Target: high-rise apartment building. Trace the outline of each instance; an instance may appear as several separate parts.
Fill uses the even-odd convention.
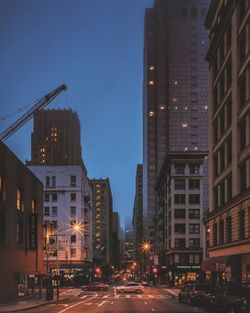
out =
[[[143,116],[143,199],[144,221],[144,238],[155,246],[155,234],[154,220],[156,213],[157,198],[155,189],[157,177],[160,171],[167,152],[207,151],[207,83],[208,67],[205,61],[205,57],[207,49],[207,32],[203,24],[207,12],[208,0],[155,0],[153,8],[146,10],[145,19],[144,52],[144,93]]]
[[[34,118],[34,128],[31,141],[31,160],[28,165],[77,165],[81,164],[82,160],[80,137],[80,123],[76,112],[69,110],[52,109],[54,110],[41,110]]]
[[[112,250],[112,230],[113,208],[112,195],[110,183],[109,178],[103,179],[102,178],[96,179],[95,178],[90,180],[90,185],[92,189],[93,197],[93,209],[94,207],[93,216],[93,240],[94,258],[95,258],[108,263],[111,264],[113,259]]]
[[[223,279],[249,283],[250,279],[250,4],[250,0],[232,1],[212,0],[205,24],[210,31],[209,37],[210,43],[207,58],[209,65],[209,182],[210,195],[208,222],[208,250],[209,258],[204,263],[204,270],[216,281]]]
[[[142,248],[142,244],[144,240],[143,237],[143,195],[142,197],[143,181],[142,177],[143,175],[143,169],[142,164],[138,164],[137,166],[135,184],[135,194],[133,212],[133,222],[132,220],[133,228],[134,250],[134,260],[136,261],[137,265],[137,269],[138,275],[142,265],[143,259]]]
[[[126,219],[125,224],[124,249],[124,267],[126,268],[130,268],[128,267],[132,266],[134,258],[134,251],[133,234],[133,230],[131,218],[130,217]]]
[[[113,258],[112,263],[115,269],[120,269],[121,261],[120,252],[121,254],[120,247],[120,222],[119,213],[117,212],[113,212],[112,229],[112,252],[113,250],[112,256]]]

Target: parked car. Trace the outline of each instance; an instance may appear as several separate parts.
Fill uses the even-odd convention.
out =
[[[210,294],[212,292],[210,286],[206,284],[200,283],[187,283],[179,293],[179,301],[182,302],[186,302],[189,304],[191,304],[195,302],[198,303],[203,303],[206,295]]]
[[[109,285],[103,284],[104,283],[94,282],[96,283],[92,283],[88,285],[82,286],[81,289],[85,291],[102,291],[106,290],[105,291],[109,289]]]
[[[227,312],[234,313],[250,313],[250,288],[248,287],[241,286],[237,285],[230,285],[230,284],[226,286],[220,286],[215,289],[212,296],[210,300],[210,304],[213,306],[221,308],[225,311]]]
[[[117,287],[116,290],[118,293],[131,292],[143,293],[144,291],[144,287],[141,283],[131,282],[129,283],[128,283],[122,286]]]

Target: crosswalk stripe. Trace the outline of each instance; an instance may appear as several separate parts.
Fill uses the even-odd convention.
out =
[[[126,298],[130,298],[131,296],[130,295],[126,295]]]
[[[101,298],[108,298],[109,296],[110,295],[105,295]]]
[[[83,295],[85,296],[80,297],[80,299],[83,299],[87,297],[87,295]]]

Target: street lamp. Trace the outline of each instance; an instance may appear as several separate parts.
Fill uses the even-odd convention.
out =
[[[151,245],[150,242],[143,242],[141,246],[142,251],[144,254],[144,276],[146,276],[147,263],[146,260],[146,253],[149,253],[150,254]]]

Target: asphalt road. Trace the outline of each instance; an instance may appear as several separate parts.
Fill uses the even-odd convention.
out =
[[[33,309],[27,310],[21,312],[34,313],[38,313],[42,312],[51,313],[76,313],[74,312],[95,313],[150,313],[154,312],[161,313],[213,313],[196,306],[191,306],[183,303],[179,303],[177,298],[172,296],[165,288],[155,288],[147,287],[143,294],[128,293],[115,295],[112,287],[109,291],[97,292],[83,291],[80,289],[69,289],[61,291],[60,298],[62,299],[67,296],[67,298],[59,303],[49,304]]]

